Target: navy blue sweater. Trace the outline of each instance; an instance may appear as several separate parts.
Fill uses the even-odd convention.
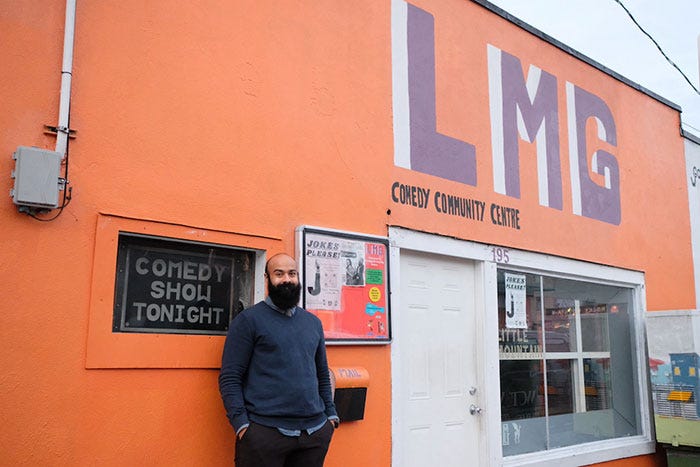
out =
[[[259,302],[236,317],[231,323],[225,343],[219,380],[219,387],[229,420],[236,431],[242,426],[252,421],[267,426],[292,430],[302,430],[316,426],[336,413],[332,398],[323,331],[320,319],[298,306],[291,317],[274,310],[264,302]]]

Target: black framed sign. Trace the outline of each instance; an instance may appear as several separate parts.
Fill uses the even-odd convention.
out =
[[[166,333],[226,335],[230,322],[237,313],[252,304],[254,291],[255,265],[255,252],[226,246],[191,242],[120,232],[117,257],[116,285],[114,305],[113,332]]]
[[[389,282],[389,243],[387,238],[304,226],[297,229],[297,238],[303,287],[302,306],[322,320],[326,341],[330,343],[370,343],[383,344],[391,342]]]

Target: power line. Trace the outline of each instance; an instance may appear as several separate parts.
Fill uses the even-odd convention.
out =
[[[678,71],[688,83],[696,93],[700,95],[700,92],[680,68],[669,58],[656,41],[643,27],[639,24],[631,13],[622,2],[621,0],[613,0],[619,4],[631,19],[635,25],[639,28],[641,32],[647,36],[654,44],[660,52],[665,59]]]

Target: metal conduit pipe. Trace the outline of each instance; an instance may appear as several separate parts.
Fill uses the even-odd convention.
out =
[[[64,33],[63,59],[61,75],[61,82],[57,138],[55,151],[60,153],[64,159],[66,155],[69,134],[70,104],[72,73],[73,55],[75,28],[76,0],[66,0],[65,24]]]

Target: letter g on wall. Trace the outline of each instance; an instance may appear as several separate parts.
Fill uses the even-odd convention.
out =
[[[617,145],[616,128],[611,111],[602,99],[568,82],[566,88],[569,128],[570,164],[572,191],[573,213],[616,225],[621,223],[620,180],[619,166],[616,157],[604,150],[598,150],[592,155],[590,171],[604,176],[604,186],[597,184],[589,175],[586,139],[586,124],[591,117],[596,121],[599,139],[613,146]]]

